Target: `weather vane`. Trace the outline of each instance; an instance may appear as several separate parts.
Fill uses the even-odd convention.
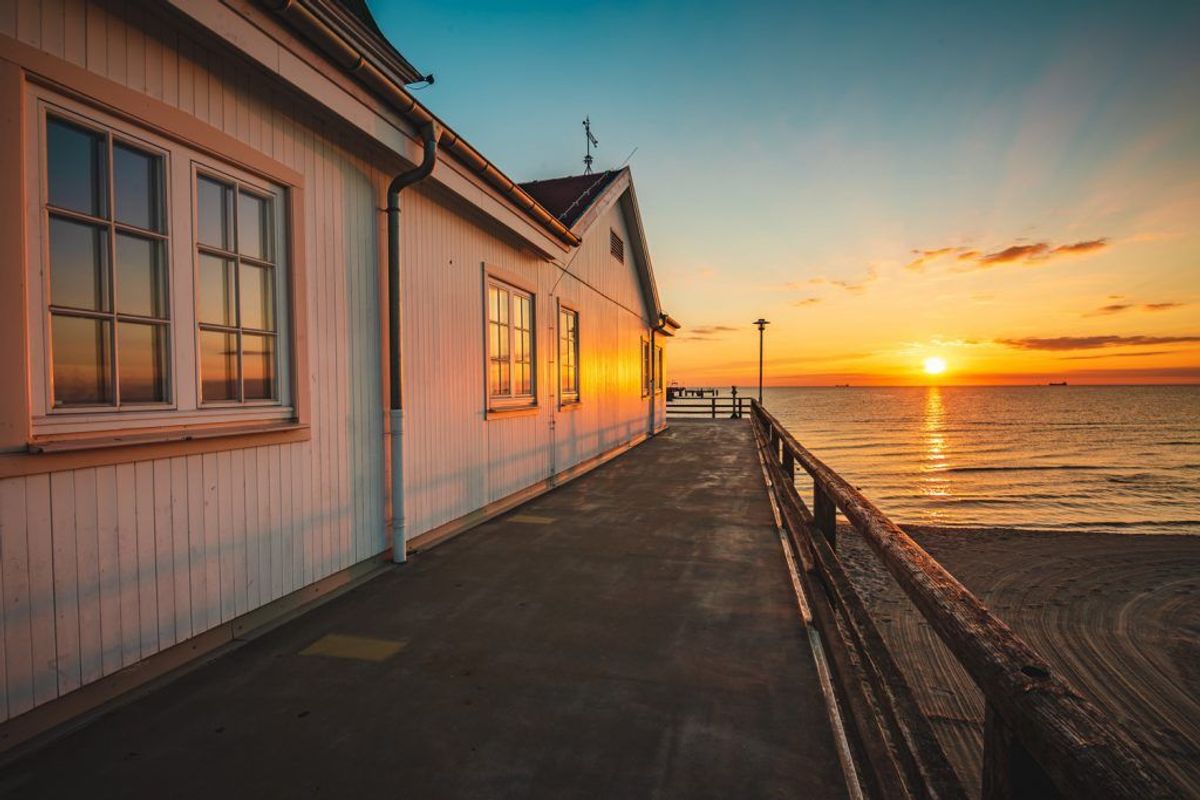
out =
[[[585,174],[592,174],[592,169],[593,157],[590,150],[594,146],[598,147],[598,141],[592,133],[589,114],[582,123],[585,130],[586,140],[586,153],[583,160],[585,165]]]

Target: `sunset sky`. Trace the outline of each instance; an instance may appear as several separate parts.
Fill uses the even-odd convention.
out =
[[[749,321],[767,317],[767,384],[1198,382],[1200,374],[1200,3],[694,3],[445,3],[395,6],[370,0],[383,31],[412,62],[438,79],[417,96],[518,181],[582,172],[583,115],[590,115],[599,141],[596,168],[619,167],[633,149],[632,168],[664,306],[685,326],[669,349],[669,378],[691,384],[751,383],[757,370],[757,334]],[[931,356],[946,360],[946,372],[932,379],[922,367]]]

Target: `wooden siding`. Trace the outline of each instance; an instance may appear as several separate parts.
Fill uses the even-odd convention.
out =
[[[445,209],[419,187],[404,195],[402,221],[404,378],[405,528],[410,539],[643,434],[650,430],[649,399],[640,395],[640,340],[650,335],[647,315],[631,257],[623,265],[612,257],[608,247],[610,227],[626,237],[625,218],[618,203],[591,226],[579,250],[566,258],[567,272],[521,250]],[[521,416],[486,416],[484,379],[483,278],[485,268],[535,294],[535,305],[538,413]],[[557,386],[557,307],[560,300],[580,312],[580,404],[559,410]]]
[[[312,441],[75,470],[0,480],[0,720],[14,716],[387,549],[383,492],[383,411],[381,403],[377,193],[385,178],[332,132],[295,113],[294,105],[236,58],[204,48],[137,3],[0,0],[0,35],[13,37],[191,114],[306,176],[304,206]]]
[[[0,480],[0,720],[15,716],[387,549],[379,303],[380,199],[391,174],[366,161],[362,142],[327,126],[249,65],[174,29],[166,16],[134,2],[0,0],[0,35],[12,37],[195,116],[305,176],[304,242],[307,282],[308,376],[312,438],[308,441],[142,461]],[[640,396],[640,341],[650,330],[629,250],[624,266],[610,257],[609,227],[630,241],[619,205],[595,223],[580,250],[563,258],[569,273],[514,244],[511,233],[455,211],[418,186],[402,198],[405,511],[408,537],[416,536],[643,434],[650,428],[650,400]],[[483,264],[515,276],[536,294],[538,411],[534,415],[486,419],[484,411]],[[580,317],[580,403],[569,411],[557,408],[557,300],[575,307]]]

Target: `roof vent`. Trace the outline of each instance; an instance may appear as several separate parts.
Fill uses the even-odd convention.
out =
[[[610,249],[611,255],[619,261],[624,263],[625,257],[624,243],[622,238],[614,231],[610,228]]]

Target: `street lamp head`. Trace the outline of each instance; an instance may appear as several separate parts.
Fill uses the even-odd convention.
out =
[[[751,324],[755,324],[760,332],[764,330],[766,325],[770,324],[769,321],[762,318],[758,319]]]

